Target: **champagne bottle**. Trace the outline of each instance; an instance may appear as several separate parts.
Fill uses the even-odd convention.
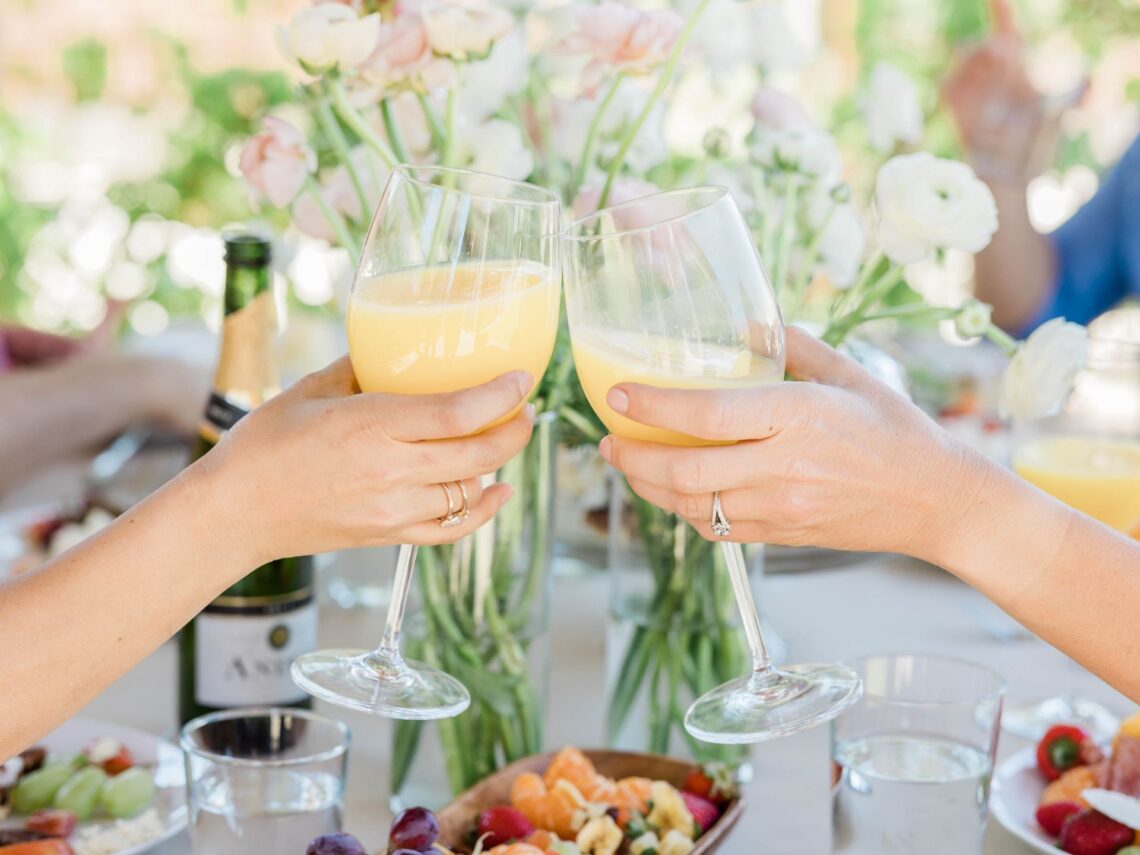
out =
[[[182,630],[179,641],[180,675],[179,713],[183,723],[196,716],[221,709],[249,706],[311,706],[311,698],[291,680],[290,669],[293,659],[316,648],[317,612],[313,589],[313,564],[311,556],[278,559],[257,569],[225,591]],[[245,233],[226,235],[226,276],[220,353],[213,390],[200,428],[196,459],[208,452],[241,417],[279,391],[280,381],[276,355],[276,321],[270,271],[270,243],[261,236]]]

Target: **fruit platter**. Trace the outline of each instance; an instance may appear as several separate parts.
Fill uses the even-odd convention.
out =
[[[436,814],[420,806],[406,809],[394,819],[385,855],[611,855],[707,855],[717,850],[744,809],[735,783],[725,768],[714,764],[702,768],[686,761],[653,755],[606,751],[583,751],[569,746],[556,753],[527,757],[487,777]],[[310,843],[305,855],[368,855],[367,850],[348,833],[321,836]]]
[[[1049,853],[1065,852],[1071,855],[1140,855],[1140,713],[1125,720],[1109,745],[1100,745],[1077,726],[1061,725],[1050,728],[1036,746],[1016,754],[998,767],[994,779],[990,810],[1001,825],[1039,851]]]
[[[0,855],[132,855],[143,852],[180,831],[186,824],[180,752],[175,747],[152,736],[125,728],[79,719],[71,721],[37,744],[0,764]]]

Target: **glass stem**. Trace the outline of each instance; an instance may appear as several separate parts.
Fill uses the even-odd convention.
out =
[[[720,543],[752,658],[753,670],[755,674],[762,674],[771,670],[770,657],[763,639],[760,621],[748,579],[747,570],[741,544],[723,541]]]
[[[399,661],[401,657],[399,648],[400,634],[417,553],[418,547],[404,544],[400,547],[390,603],[383,638],[374,655],[378,658],[390,661]]]

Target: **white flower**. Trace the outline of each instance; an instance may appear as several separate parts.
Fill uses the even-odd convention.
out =
[[[741,2],[737,0],[713,0],[699,21],[692,42],[707,65],[715,71],[723,71],[744,66],[753,67],[758,66],[768,72],[793,70],[803,65],[810,57],[807,47],[791,26],[782,3],[775,0],[760,2]],[[696,0],[688,0],[680,6],[685,15],[690,14]]]
[[[824,179],[833,179],[839,176],[842,166],[842,160],[834,138],[825,132],[802,130],[777,130],[760,129],[752,143],[751,153],[754,160],[766,169],[793,171],[809,177]]]
[[[879,232],[884,252],[891,261],[900,264],[909,264],[926,258],[937,249],[957,249],[975,253],[987,246],[997,226],[997,209],[992,193],[966,164],[921,152],[893,157],[879,171],[876,182],[876,199],[879,216]]]
[[[596,115],[602,96],[599,92],[589,96],[555,102],[553,111],[554,127],[550,136],[551,149],[559,158],[576,165],[582,154],[589,126]],[[620,88],[599,123],[597,140],[592,160],[607,163],[615,156],[624,136],[623,132],[640,113],[649,95],[647,90],[628,84]],[[668,153],[668,145],[664,135],[665,103],[659,100],[650,113],[626,155],[626,163],[634,173],[643,174],[653,166],[662,162]],[[588,178],[596,163],[590,163],[587,172]]]
[[[527,145],[519,126],[504,120],[493,119],[475,126],[461,134],[462,143],[467,157],[467,166],[472,170],[519,180],[527,178],[534,170],[534,154]]]
[[[819,244],[819,258],[817,264],[834,287],[843,289],[853,284],[861,267],[867,238],[857,207],[849,203],[837,203],[824,222]]]
[[[1003,418],[1028,419],[1044,418],[1058,413],[1085,362],[1088,348],[1088,331],[1082,326],[1058,318],[1048,321],[1036,330],[1019,346],[1003,376],[1000,390],[999,413]]]
[[[498,111],[508,98],[521,92],[527,83],[529,59],[521,32],[512,32],[496,43],[486,59],[471,63],[463,70],[459,100],[460,108],[471,120],[481,120],[489,117]]]
[[[751,104],[751,111],[758,129],[765,129],[773,131],[812,131],[818,128],[799,101],[779,90],[771,87],[762,87],[756,91]]]
[[[992,306],[977,300],[969,300],[960,307],[954,318],[956,332],[963,338],[972,338],[984,335],[991,326]]]
[[[917,87],[910,77],[894,65],[879,61],[872,69],[865,92],[861,94],[860,103],[871,144],[878,151],[885,154],[893,151],[898,143],[914,145],[922,141],[924,118]]]
[[[350,68],[361,64],[370,56],[379,41],[381,25],[380,15],[374,13],[360,18],[353,9],[343,4],[329,2],[301,9],[286,27],[278,27],[276,31],[278,45],[287,58],[297,61],[307,70],[313,73],[319,73],[335,67]]]
[[[504,37],[513,29],[514,19],[511,13],[493,0],[426,0],[421,11],[429,42],[435,54],[462,61],[484,58],[488,55],[495,42]]]

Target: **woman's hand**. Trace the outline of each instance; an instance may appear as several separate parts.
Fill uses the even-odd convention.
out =
[[[626,475],[633,490],[651,503],[680,515],[711,540],[712,492],[720,490],[724,512],[733,525],[730,540],[907,553],[934,560],[939,553],[938,533],[951,531],[985,478],[987,462],[945,433],[912,404],[871,377],[863,368],[798,328],[787,329],[788,369],[795,378],[811,382],[785,383],[744,390],[688,391],[621,383],[608,393],[611,407],[638,421],[712,441],[735,441],[734,445],[682,448],[608,437],[600,444],[603,456]]]
[[[522,450],[532,433],[529,407],[504,424],[475,435],[476,431],[522,406],[534,382],[527,372],[512,372],[473,389],[442,395],[403,396],[359,393],[348,357],[320,372],[310,375],[245,418],[198,464],[209,483],[204,495],[218,495],[257,563],[279,557],[360,546],[405,543],[424,545],[452,542],[481,526],[511,497],[511,487],[500,483],[483,489],[479,477],[495,471]],[[447,494],[440,484],[448,482],[457,506],[462,496],[454,482],[461,480],[468,494],[470,516],[460,525],[444,529],[437,521],[448,514]]]

